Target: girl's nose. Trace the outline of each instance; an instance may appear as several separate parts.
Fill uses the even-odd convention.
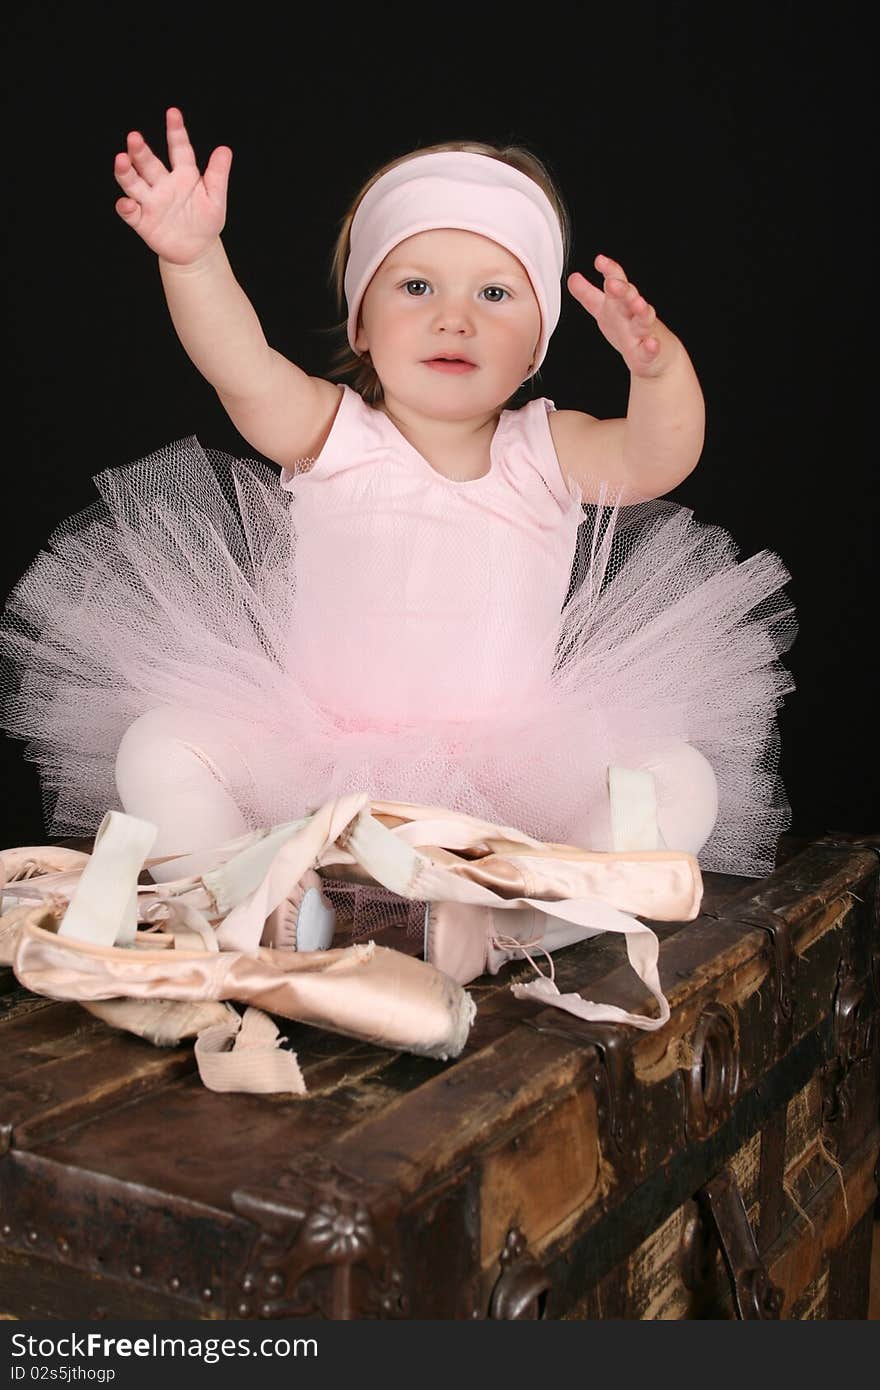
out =
[[[444,328],[450,331],[471,331],[473,326],[472,310],[470,305],[458,298],[449,297],[436,305],[434,318],[435,326]]]

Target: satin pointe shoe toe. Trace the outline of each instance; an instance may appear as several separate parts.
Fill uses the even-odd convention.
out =
[[[302,952],[326,950],[331,947],[336,926],[336,912],[323,893],[320,876],[309,868],[289,896],[267,917],[260,945]]]

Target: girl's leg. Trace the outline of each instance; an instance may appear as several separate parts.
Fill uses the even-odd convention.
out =
[[[715,775],[707,759],[690,745],[682,743],[670,746],[636,764],[609,767],[609,794],[605,804],[590,817],[589,848],[620,851],[661,848],[698,854],[712,832],[718,813],[718,793]]]
[[[156,823],[159,832],[151,856],[186,856],[149,870],[157,883],[198,874],[214,857],[203,853],[244,834],[250,828],[233,796],[231,784],[248,780],[249,770],[245,751],[247,735],[227,720],[183,709],[160,707],[143,714],[127,729],[118,749],[115,769],[117,788],[126,813]],[[310,868],[290,895],[267,918],[262,939],[263,945],[302,950],[326,949],[332,943],[336,913],[322,893],[320,877]]]
[[[713,831],[718,816],[718,790],[714,772],[706,757],[689,744],[679,744],[646,763],[645,769],[652,772],[656,782],[658,826],[664,846],[697,855]]]
[[[206,858],[197,851],[211,849],[245,833],[249,827],[231,792],[230,778],[247,778],[247,764],[239,734],[231,722],[181,708],[159,707],[144,713],[127,730],[118,748],[115,771],[117,787],[125,812],[157,824],[159,834],[151,854],[157,857],[175,854],[187,856],[177,864],[153,868],[150,873],[157,882],[198,873]]]

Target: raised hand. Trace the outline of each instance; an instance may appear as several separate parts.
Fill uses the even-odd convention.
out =
[[[117,213],[162,259],[179,264],[189,264],[197,260],[217,237],[225,224],[227,187],[233,152],[227,146],[219,146],[212,152],[203,176],[199,170],[180,110],[170,107],[166,113],[166,131],[170,169],[152,151],[138,131],[131,131],[127,137],[127,152],[115,155],[114,175],[124,194],[115,204]]]
[[[594,285],[578,271],[570,275],[566,284],[572,295],[594,318],[606,339],[620,352],[634,376],[655,376],[662,367],[660,359],[663,329],[653,308],[627,279],[622,267],[608,256],[598,255],[593,263],[603,277],[602,289]]]

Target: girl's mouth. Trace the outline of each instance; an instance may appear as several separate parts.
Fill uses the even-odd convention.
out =
[[[435,370],[455,374],[463,374],[477,369],[474,364],[460,360],[431,359],[427,361],[425,365]]]

